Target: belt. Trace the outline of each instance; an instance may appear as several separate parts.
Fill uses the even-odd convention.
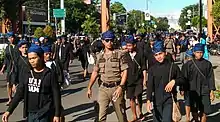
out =
[[[117,86],[120,85],[120,82],[108,83],[102,82],[102,85],[107,88],[112,88]]]

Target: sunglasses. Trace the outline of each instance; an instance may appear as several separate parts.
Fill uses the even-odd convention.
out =
[[[107,42],[113,42],[113,39],[105,39],[105,42],[109,43]]]

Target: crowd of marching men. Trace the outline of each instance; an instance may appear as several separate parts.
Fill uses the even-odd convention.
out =
[[[130,35],[120,41],[120,50],[114,49],[115,37],[113,31],[107,31],[102,34],[101,44],[98,44],[93,48],[99,51],[92,51],[90,43],[87,37],[82,41],[75,40],[73,44],[67,41],[65,36],[58,37],[55,42],[51,42],[48,37],[34,38],[30,42],[21,39],[15,46],[15,34],[10,31],[7,35],[9,43],[5,50],[5,59],[0,73],[6,72],[7,76],[7,88],[9,101],[5,104],[9,107],[2,117],[2,122],[7,122],[9,117],[17,106],[20,101],[24,99],[24,117],[26,117],[28,122],[46,122],[50,121],[57,122],[61,122],[63,109],[61,102],[60,90],[64,84],[69,85],[71,82],[68,68],[73,59],[75,48],[78,56],[84,71],[83,78],[85,80],[89,63],[88,58],[88,54],[94,53],[95,62],[94,66],[94,70],[91,76],[87,94],[91,99],[92,91],[92,86],[97,78],[100,86],[99,91],[99,121],[106,121],[108,102],[113,101],[118,120],[122,122],[128,121],[126,116],[124,93],[126,93],[126,98],[130,100],[130,104],[132,112],[133,121],[143,120],[145,118],[142,112],[142,103],[143,105],[142,95],[145,86],[147,89],[147,112],[151,113],[153,102],[153,121],[158,122],[166,122],[179,121],[177,116],[175,120],[173,108],[177,100],[177,91],[176,86],[180,86],[180,94],[184,95],[186,110],[186,115],[187,121],[190,121],[190,112],[192,112],[194,121],[199,121],[206,122],[206,117],[210,111],[211,103],[214,99],[215,81],[212,65],[208,60],[207,49],[205,39],[186,36],[185,34],[174,35],[158,34],[148,35],[146,41],[139,35]],[[181,70],[174,62],[177,54],[180,54],[181,61],[183,65]],[[16,93],[15,94],[12,100],[12,93]],[[136,100],[138,108],[136,108]]]

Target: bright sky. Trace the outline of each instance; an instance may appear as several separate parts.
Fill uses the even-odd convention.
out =
[[[156,16],[159,16],[161,14],[180,14],[181,9],[188,5],[195,4],[199,2],[199,0],[149,0],[149,7],[150,13],[151,13]],[[147,0],[111,0],[111,2],[113,2],[118,1],[122,3],[128,11],[134,9],[145,11],[147,6],[146,3]]]

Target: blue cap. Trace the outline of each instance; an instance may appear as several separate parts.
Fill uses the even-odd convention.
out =
[[[29,53],[33,52],[39,54],[43,54],[44,52],[42,48],[40,46],[36,45],[33,45],[29,48],[28,53]]]
[[[108,39],[114,39],[115,37],[114,33],[113,32],[109,30],[110,31],[107,31],[102,34],[102,38],[103,40]]]
[[[199,51],[205,52],[204,51],[204,45],[200,43],[199,43],[195,45],[193,49],[194,52]]]
[[[12,32],[8,32],[7,34],[7,38],[14,36],[14,33]]]
[[[40,43],[39,39],[37,38],[33,38],[31,39],[35,42],[33,43],[37,42]]]
[[[153,53],[165,52],[164,41],[156,41],[153,46],[153,50],[152,48]]]
[[[121,46],[126,46],[126,42],[124,41],[122,41]]]
[[[44,39],[48,39],[48,36],[44,36]]]
[[[51,52],[52,52],[50,47],[48,46],[42,46],[41,48],[43,49],[44,53]]]
[[[186,56],[189,57],[193,57],[193,51],[191,50],[187,50],[186,52]]]
[[[135,40],[133,35],[129,35],[126,39],[126,43],[135,44],[136,42],[136,40]]]
[[[20,40],[17,45],[17,46],[19,49],[22,45],[27,44],[28,44],[28,42],[24,40]]]

